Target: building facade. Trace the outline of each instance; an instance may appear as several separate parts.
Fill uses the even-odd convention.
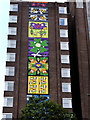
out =
[[[6,65],[5,86],[4,97],[3,114],[3,118],[13,118],[15,119],[20,118],[21,111],[24,107],[29,97],[35,96],[39,95],[46,96],[50,99],[62,105],[63,108],[68,109],[71,113],[73,110],[77,116],[78,120],[89,120],[90,116],[89,89],[89,48],[88,24],[87,20],[86,3],[79,3],[75,2],[69,3],[57,3],[37,2],[11,1],[10,4],[9,20],[8,29],[8,33],[7,56]]]

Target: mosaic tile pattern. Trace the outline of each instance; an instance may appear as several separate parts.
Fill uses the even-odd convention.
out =
[[[48,4],[46,3],[30,3],[29,6],[29,17],[28,34],[28,89],[27,94],[30,95],[46,95],[50,94],[47,92],[49,91],[48,88],[48,57],[49,53],[48,40]]]
[[[40,56],[44,56],[44,57],[48,56],[48,51],[49,53],[48,48],[48,38],[31,38],[29,39],[28,40],[28,56],[35,56],[33,57]]]
[[[28,95],[29,93],[32,94],[48,94],[48,77],[42,76],[28,76]]]

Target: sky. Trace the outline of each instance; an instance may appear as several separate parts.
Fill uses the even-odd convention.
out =
[[[9,14],[10,4],[10,0],[0,0],[0,120],[1,120],[2,116],[2,111],[3,101],[4,87],[5,74],[5,70],[6,62],[5,63],[6,59],[7,45],[7,38],[8,32],[8,28]],[[63,2],[67,0],[30,0],[33,1],[40,1],[53,2],[58,1],[59,2]],[[29,0],[24,0],[27,1]]]

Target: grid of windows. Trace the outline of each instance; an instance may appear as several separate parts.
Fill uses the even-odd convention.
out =
[[[59,18],[59,24],[62,25],[67,25],[67,18]]]
[[[18,11],[18,4],[10,4],[10,11]]]
[[[16,48],[16,40],[8,40],[7,43],[7,48]]]
[[[71,92],[71,83],[62,83],[62,92]]]
[[[61,77],[66,78],[70,78],[70,68],[61,68]]]
[[[17,53],[7,53],[7,57],[6,61],[9,61],[14,62],[15,60],[15,54]]]
[[[17,16],[12,15],[14,16],[9,16],[9,22],[12,23],[17,23]]]
[[[14,91],[14,81],[5,81],[5,91]]]
[[[59,14],[67,14],[67,8],[65,7],[59,7]]]
[[[13,97],[4,97],[4,107],[13,107]]]
[[[70,63],[69,60],[69,55],[61,55],[61,63],[64,63],[69,64]]]
[[[15,67],[6,67],[6,76],[14,76],[15,72]]]
[[[63,104],[63,108],[72,108],[72,98],[63,98],[62,100]]]
[[[8,35],[16,35],[17,31],[17,28],[15,27],[9,27],[8,30]]]

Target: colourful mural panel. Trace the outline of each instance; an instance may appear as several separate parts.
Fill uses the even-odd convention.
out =
[[[48,22],[37,22],[29,21],[28,35],[28,37],[33,37],[38,38],[36,37],[44,38],[48,38]]]
[[[48,57],[28,57],[28,75],[44,75],[44,76],[48,75]]]
[[[33,57],[40,56],[44,56],[44,57],[48,56],[48,38],[30,38],[28,41],[28,56],[35,56]]]
[[[29,4],[29,17],[28,34],[28,95],[48,95],[48,57],[49,53],[48,40],[48,4],[46,3],[41,2],[41,3],[34,2]]]
[[[29,4],[31,5],[29,6],[36,7],[48,7],[48,3],[47,2],[45,3],[46,2],[38,3],[34,2]]]
[[[29,17],[29,21],[48,21],[48,19],[47,15],[30,15]]]
[[[29,14],[48,14],[48,8],[43,8],[33,7],[29,7]]]
[[[28,94],[48,94],[48,77],[42,76],[28,76]]]

